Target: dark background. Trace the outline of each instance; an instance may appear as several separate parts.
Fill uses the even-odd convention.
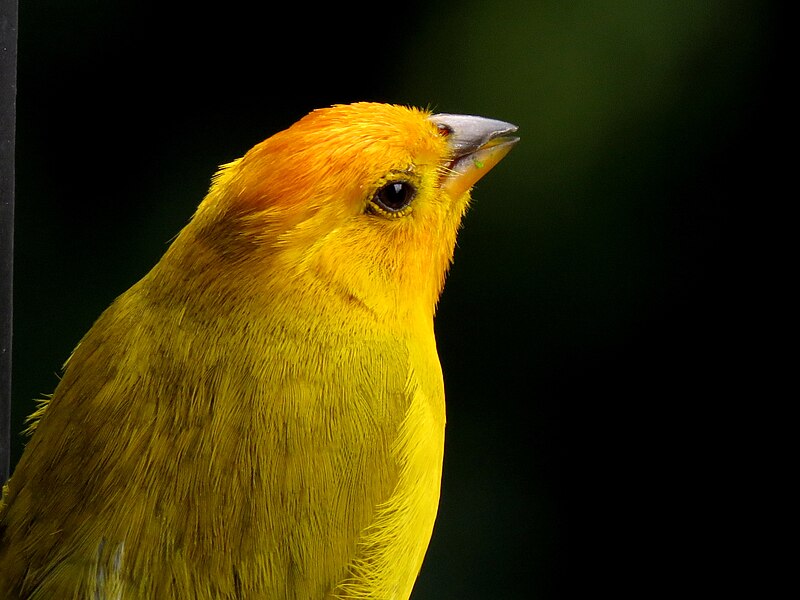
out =
[[[762,253],[766,219],[783,220],[775,204],[779,163],[773,138],[780,135],[779,31],[783,16],[768,2],[441,0],[352,8],[348,5],[188,4],[145,1],[20,1],[13,431],[20,431],[34,399],[53,390],[60,366],[100,312],[153,265],[202,199],[214,170],[315,107],[363,99],[411,104],[514,121],[520,126],[521,144],[477,186],[436,323],[448,395],[448,440],[440,517],[413,599],[578,598],[597,591],[632,598],[719,593],[721,585],[741,586],[750,568],[742,538],[752,516],[740,500],[759,472],[750,449],[759,427],[733,398],[768,393],[754,359],[769,350],[756,340],[770,314]],[[22,450],[22,437],[15,439],[13,460]]]

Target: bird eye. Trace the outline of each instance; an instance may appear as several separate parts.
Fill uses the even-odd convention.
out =
[[[389,216],[402,216],[414,197],[416,191],[413,185],[406,181],[394,181],[386,184],[377,190],[370,204],[372,207],[377,209],[379,213]]]

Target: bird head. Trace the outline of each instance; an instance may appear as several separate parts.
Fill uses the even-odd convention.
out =
[[[356,103],[317,110],[252,148],[243,157],[223,167],[215,177],[210,192],[186,229],[234,270],[245,269],[240,275],[269,287],[273,295],[282,289],[326,303],[332,293],[384,320],[420,311],[432,315],[453,255],[457,231],[470,200],[470,188],[508,152],[518,139],[509,136],[517,127],[500,121],[465,115],[435,115],[419,109],[376,103]]]

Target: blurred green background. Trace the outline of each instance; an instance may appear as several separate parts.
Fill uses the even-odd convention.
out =
[[[36,398],[53,390],[60,366],[101,311],[154,264],[199,203],[216,168],[316,107],[359,100],[387,101],[498,118],[519,124],[522,142],[477,188],[436,321],[448,395],[448,440],[440,517],[413,599],[576,598],[602,591],[630,598],[673,596],[701,575],[700,593],[726,572],[709,560],[712,545],[734,539],[717,486],[730,461],[727,396],[745,383],[742,313],[753,291],[754,258],[745,242],[755,226],[743,227],[744,205],[769,195],[768,133],[775,128],[771,82],[779,55],[777,3],[736,1],[414,1],[377,5],[237,3],[202,5],[126,0],[20,0],[13,430],[19,431]],[[22,437],[15,440],[14,458],[22,451]]]

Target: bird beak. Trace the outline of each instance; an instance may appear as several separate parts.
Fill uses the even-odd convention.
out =
[[[442,188],[453,198],[459,198],[465,193],[506,155],[520,139],[510,135],[518,129],[515,125],[506,122],[470,115],[436,114],[429,117],[447,139],[453,152],[452,158],[441,184]]]

